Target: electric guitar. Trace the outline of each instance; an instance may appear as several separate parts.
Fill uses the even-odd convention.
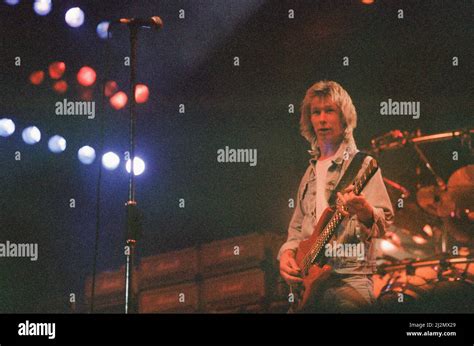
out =
[[[331,273],[332,267],[326,263],[323,250],[326,244],[328,243],[338,227],[344,219],[343,214],[333,206],[330,206],[325,209],[316,225],[310,238],[306,240],[301,241],[297,250],[295,258],[297,264],[301,270],[301,274],[303,281],[302,285],[291,285],[290,288],[294,298],[290,308],[290,312],[302,312],[309,306],[311,301],[320,291],[325,281]],[[355,178],[352,184],[354,188],[353,192],[357,195],[359,195],[368,182],[378,169],[378,164],[375,159],[371,159],[368,166],[360,176]]]

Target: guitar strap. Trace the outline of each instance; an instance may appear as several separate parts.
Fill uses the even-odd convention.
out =
[[[349,165],[343,176],[336,187],[332,192],[328,202],[328,205],[332,207],[336,204],[337,196],[337,192],[342,192],[349,184],[353,182],[357,174],[361,167],[364,160],[368,155],[368,154],[360,151],[356,153],[356,154]]]

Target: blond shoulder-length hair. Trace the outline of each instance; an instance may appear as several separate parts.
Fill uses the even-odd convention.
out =
[[[317,136],[310,120],[311,110],[310,106],[312,101],[315,97],[321,97],[323,98],[330,97],[342,111],[341,120],[345,128],[344,139],[345,142],[354,142],[353,135],[353,131],[356,127],[357,123],[357,114],[351,98],[347,92],[338,82],[324,80],[316,83],[308,89],[301,105],[300,130],[301,134],[311,145],[313,151],[318,150],[317,140]]]

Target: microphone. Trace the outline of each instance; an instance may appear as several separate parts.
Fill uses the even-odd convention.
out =
[[[153,28],[157,30],[161,29],[163,27],[163,23],[160,17],[156,16],[152,16],[154,17],[144,18],[122,18],[114,21],[111,23],[125,24],[125,25],[138,27]]]

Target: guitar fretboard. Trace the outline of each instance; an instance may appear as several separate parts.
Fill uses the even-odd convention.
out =
[[[338,210],[337,210],[326,225],[317,240],[312,246],[311,248],[303,259],[303,273],[307,273],[310,267],[320,255],[322,250],[331,238],[340,224],[344,220],[344,215]],[[360,177],[356,178],[352,183],[354,187],[354,194],[359,195],[370,179],[374,175],[378,168],[378,164],[375,159],[371,159],[368,166]]]

